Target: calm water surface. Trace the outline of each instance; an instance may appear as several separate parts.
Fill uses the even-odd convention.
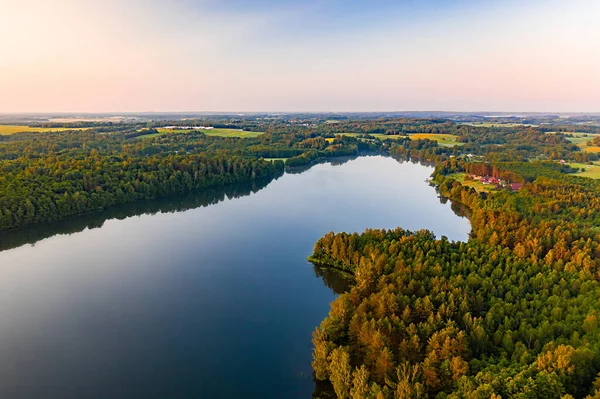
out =
[[[287,174],[263,188],[231,193],[212,194],[196,205],[166,208],[178,211],[143,215],[95,223],[100,227],[69,234],[60,234],[0,252],[0,398],[310,398],[314,387],[311,369],[311,333],[325,316],[335,295],[306,260],[316,240],[328,231],[361,231],[367,228],[426,228],[455,240],[465,240],[470,229],[469,221],[456,215],[448,204],[442,204],[434,189],[424,182],[433,168],[383,157],[364,157],[340,165],[320,164],[300,174]],[[24,232],[1,236],[0,249],[18,245]],[[137,205],[142,211],[153,204]],[[43,235],[52,234],[45,226]]]

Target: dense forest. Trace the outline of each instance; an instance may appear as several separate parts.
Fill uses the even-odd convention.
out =
[[[75,158],[62,156],[46,156],[35,159],[18,159],[0,164],[0,229],[8,229],[29,224],[50,221],[107,207],[115,204],[165,196],[169,194],[191,191],[191,190],[276,176],[283,171],[283,163],[262,161],[238,157],[219,155],[208,156],[200,154],[153,156],[139,158],[126,155],[116,156],[100,156],[95,151]]]
[[[210,136],[196,130],[161,135],[153,128],[123,125],[111,126],[97,126],[89,129],[41,133],[21,133],[0,137],[0,231],[38,223],[53,221],[69,216],[107,208],[113,205],[241,182],[276,178],[284,172],[284,162],[279,159],[266,161],[262,158],[287,158],[287,167],[304,166],[323,158],[379,151],[382,144],[365,142],[355,138],[341,136],[330,141],[307,132],[301,133],[266,133],[257,138],[238,138]]]
[[[330,381],[337,398],[600,398],[600,338],[597,319],[600,314],[600,186],[597,180],[574,176],[575,169],[554,160],[560,157],[575,160],[585,156],[560,134],[547,135],[538,129],[524,128],[516,134],[512,128],[497,134],[489,132],[478,137],[462,136],[465,143],[462,155],[431,143],[423,143],[421,148],[410,149],[405,142],[393,150],[400,153],[426,156],[438,162],[433,179],[441,194],[469,208],[472,230],[469,242],[449,242],[445,237],[437,238],[429,231],[369,230],[363,233],[330,233],[319,239],[309,260],[321,267],[352,274],[351,288],[332,303],[329,315],[314,333],[313,367],[317,379]],[[480,191],[462,184],[455,177],[457,173],[493,176],[523,184],[520,190]],[[479,157],[464,157],[466,148]]]

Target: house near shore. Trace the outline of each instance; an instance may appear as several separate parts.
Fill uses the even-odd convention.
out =
[[[485,185],[492,184],[497,185],[501,183],[500,180],[500,179],[493,177],[487,176],[485,176],[480,179],[480,182]]]

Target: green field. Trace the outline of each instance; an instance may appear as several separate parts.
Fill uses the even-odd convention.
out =
[[[165,133],[152,133],[154,134],[148,134],[135,137],[138,139],[145,139],[157,137]]]
[[[234,129],[200,129],[201,132],[208,136],[228,137],[245,138],[252,138],[257,137],[263,134],[263,132],[252,132]],[[160,128],[156,130],[161,134],[176,133],[187,133],[193,130],[191,129],[168,129]],[[151,135],[147,135],[145,136],[139,136],[145,138],[153,136]]]
[[[428,139],[432,140],[437,141],[439,145],[448,147],[452,147],[458,145],[463,145],[463,143],[457,141],[457,136],[449,134],[410,134],[409,136],[411,140],[422,139]]]
[[[575,144],[579,145],[583,144],[584,146],[586,143],[594,138],[594,135],[592,135],[584,133],[569,133],[574,137],[566,137],[567,140]],[[555,134],[555,132],[550,132],[546,134]]]
[[[81,128],[49,128],[31,127],[23,125],[0,125],[0,135],[9,135],[17,133],[26,132],[37,132],[41,133],[46,132],[51,132],[71,130],[84,130]]]
[[[579,172],[575,174],[578,176],[587,177],[595,179],[600,179],[600,162],[595,162],[591,166],[590,164],[578,163],[566,163],[570,166],[579,169]],[[585,171],[581,171],[583,168]]]
[[[394,140],[405,137],[406,136],[398,135],[394,135],[376,134],[372,134],[370,135],[378,139],[383,140],[389,139]]]
[[[569,133],[573,137],[566,137],[568,141],[572,143],[577,145],[582,151],[596,153],[600,152],[600,146],[588,146],[587,143],[593,140],[597,135],[578,132],[573,133]],[[552,133],[547,134],[554,134],[554,132],[550,132]]]

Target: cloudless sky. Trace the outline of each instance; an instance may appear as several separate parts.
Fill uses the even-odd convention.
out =
[[[600,0],[587,0],[276,0],[0,0],[0,112],[251,111],[396,111],[419,110],[477,111],[600,111]]]

